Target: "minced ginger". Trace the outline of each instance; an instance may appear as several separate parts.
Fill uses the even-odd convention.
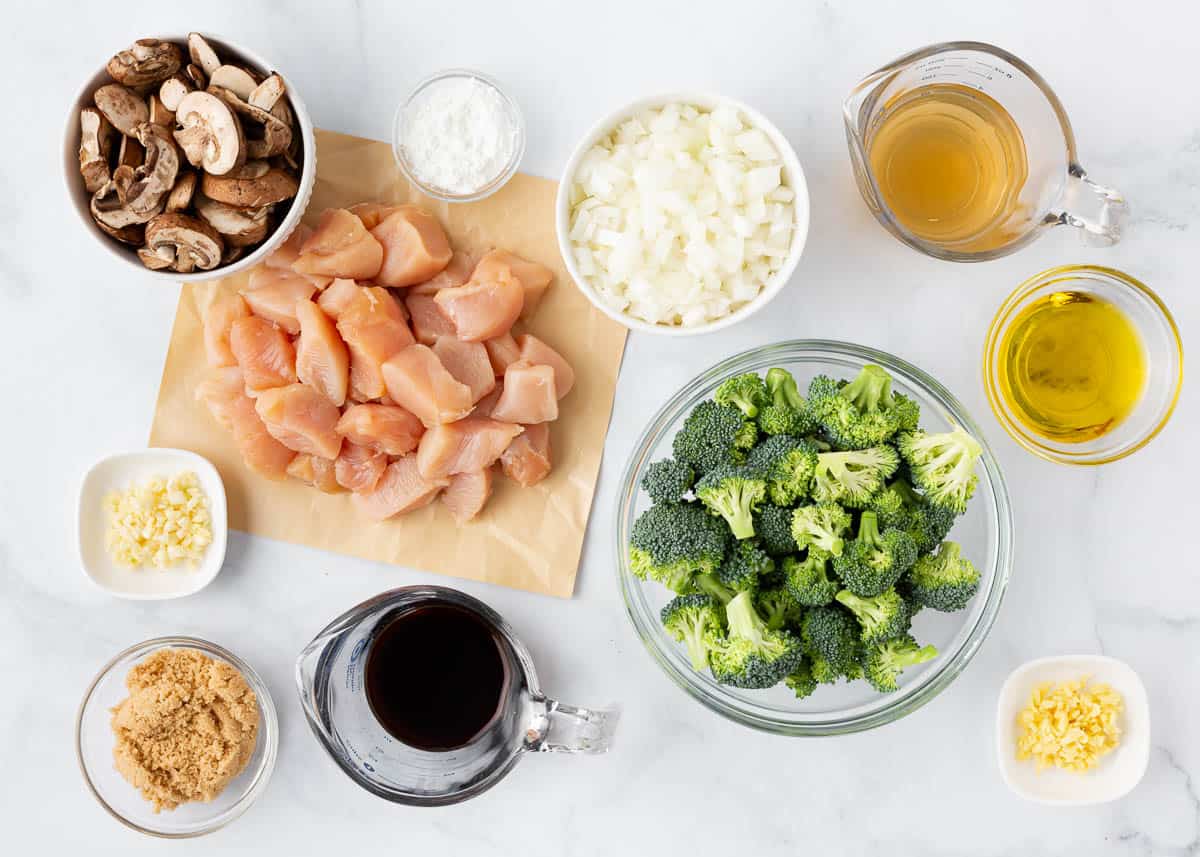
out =
[[[242,771],[250,759],[256,743],[259,715],[256,696],[238,670],[197,650],[184,648],[159,650],[131,669],[125,680],[130,695],[112,710],[112,726],[116,739],[114,754],[116,769],[158,810],[175,808],[188,801],[211,801]]]

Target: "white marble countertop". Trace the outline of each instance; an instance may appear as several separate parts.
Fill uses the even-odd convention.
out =
[[[1194,85],[1199,10],[1191,3],[851,3],[480,2],[245,3],[217,0],[187,5],[131,0],[123,4],[18,4],[5,13],[0,91],[7,116],[0,169],[0,393],[5,469],[0,497],[0,815],[6,854],[141,854],[162,846],[117,825],[86,793],[70,739],[79,696],[99,665],[128,643],[171,632],[211,637],[251,660],[273,690],[283,727],[279,763],[267,792],[245,816],[212,837],[175,845],[175,854],[313,854],[316,844],[350,854],[381,848],[409,853],[492,855],[692,854],[1087,855],[1191,855],[1200,852],[1200,675],[1200,579],[1196,575],[1200,410],[1186,393],[1167,431],[1133,458],[1098,469],[1070,469],[1036,460],[1005,436],[986,406],[979,358],[987,324],[1000,301],[1020,280],[1055,263],[1096,262],[1127,269],[1160,292],[1188,338],[1200,326],[1200,107]],[[795,144],[810,180],[814,222],[798,273],[768,314],[702,341],[630,337],[576,597],[568,602],[468,583],[457,584],[503,611],[531,646],[548,692],[582,704],[620,700],[626,711],[614,753],[601,758],[531,757],[499,788],[466,805],[431,811],[397,807],[362,792],[337,770],[309,734],[293,690],[292,662],[302,645],[335,614],[384,588],[442,578],[233,534],[226,568],[209,590],[180,602],[132,603],[108,599],[86,583],[74,552],[73,509],[79,477],[98,456],[145,443],[178,289],[116,267],[81,231],[62,189],[58,145],[70,94],[110,52],[142,34],[191,29],[226,34],[271,58],[299,86],[319,126],[385,140],[395,106],[409,83],[438,68],[470,64],[506,81],[525,109],[530,134],[524,170],[556,177],[576,137],[598,116],[634,96],[678,87],[710,89],[746,100],[771,117]],[[616,589],[609,536],[618,474],[650,409],[715,359],[766,342],[810,335],[868,343],[909,359],[945,382],[980,420],[1002,463],[1014,503],[1018,545],[1011,588],[992,634],[966,673],[922,711],[885,729],[837,739],[794,740],[753,733],[708,713],[664,679],[631,631]],[[1085,167],[1127,194],[1134,213],[1126,242],[1111,250],[1086,250],[1068,230],[1056,231],[1013,257],[973,267],[932,261],[904,248],[874,223],[854,188],[841,127],[840,100],[859,76],[913,47],[954,37],[991,41],[1022,56],[1052,83],[1071,115]],[[1027,805],[1004,789],[993,758],[992,712],[1002,678],[1027,658],[1063,652],[1105,652],[1130,662],[1148,686],[1154,718],[1153,755],[1142,785],[1117,804],[1070,811]]]

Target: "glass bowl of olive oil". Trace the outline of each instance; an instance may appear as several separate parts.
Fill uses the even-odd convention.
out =
[[[1183,374],[1182,344],[1173,318],[1159,297],[1144,284],[1117,269],[1080,265],[1051,268],[1022,283],[1001,307],[990,326],[984,357],[985,384],[990,403],[1002,426],[1026,449],[1048,460],[1077,465],[1097,465],[1121,459],[1143,447],[1165,426],[1178,400]]]

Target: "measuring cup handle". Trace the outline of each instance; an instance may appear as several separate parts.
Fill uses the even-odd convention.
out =
[[[1113,246],[1121,239],[1124,225],[1128,215],[1128,206],[1123,194],[1116,189],[1098,184],[1091,180],[1079,164],[1071,164],[1062,208],[1051,212],[1050,219],[1053,224],[1069,225],[1080,229],[1080,238],[1085,245],[1099,247]]]
[[[566,704],[543,696],[537,702],[535,716],[525,732],[525,748],[530,751],[599,754],[607,752],[610,747],[620,714],[619,707],[601,708],[582,708]]]

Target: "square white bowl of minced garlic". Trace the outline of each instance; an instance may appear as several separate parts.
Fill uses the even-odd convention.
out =
[[[1109,802],[1125,796],[1141,781],[1149,762],[1151,725],[1148,698],[1142,681],[1130,666],[1114,658],[1094,655],[1069,655],[1043,658],[1026,663],[1011,674],[1000,691],[997,710],[996,745],[999,768],[1006,785],[1022,798],[1045,805],[1080,806]]]

